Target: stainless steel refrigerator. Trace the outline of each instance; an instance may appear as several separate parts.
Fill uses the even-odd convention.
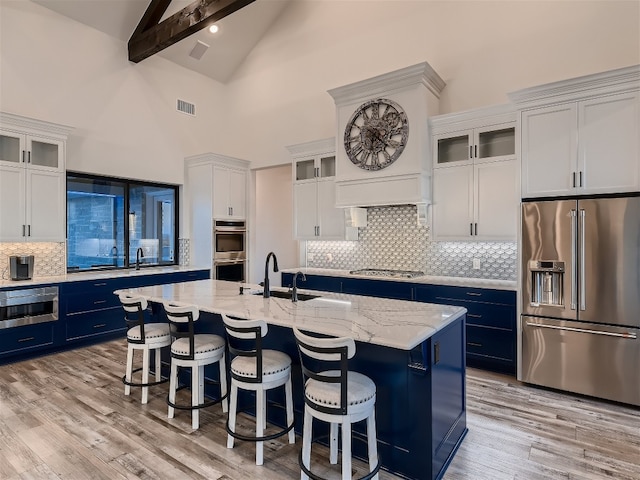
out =
[[[602,198],[589,198],[536,201],[523,201],[522,208],[522,356],[521,381],[640,406],[640,195]]]

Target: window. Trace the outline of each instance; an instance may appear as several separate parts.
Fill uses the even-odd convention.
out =
[[[126,268],[135,265],[138,252],[141,266],[176,264],[177,232],[177,186],[148,183],[138,181],[81,174],[68,172],[67,177],[67,271],[84,271],[93,269]]]

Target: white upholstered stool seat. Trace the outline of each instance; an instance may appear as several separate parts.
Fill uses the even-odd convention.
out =
[[[192,420],[192,429],[197,430],[199,426],[199,410],[213,405],[217,403],[222,403],[223,412],[227,412],[227,398],[226,343],[224,338],[218,335],[203,333],[195,333],[194,325],[199,317],[199,311],[197,307],[188,305],[181,305],[165,302],[164,308],[172,328],[171,332],[173,340],[171,344],[171,367],[169,393],[167,400],[168,408],[168,418],[174,418],[175,409],[184,410],[191,410]],[[176,405],[176,393],[179,388],[179,368],[191,368],[191,405]],[[205,383],[218,383],[220,387],[220,395],[216,398],[205,402]],[[219,380],[215,382],[205,380],[205,366],[218,363]]]
[[[369,466],[369,473],[360,479],[377,479],[380,466],[378,459],[375,417],[376,385],[369,377],[360,373],[348,370],[348,359],[355,355],[355,341],[350,338],[321,338],[308,335],[294,327],[294,333],[299,350],[305,390],[304,395],[305,401],[303,431],[303,444],[299,462],[301,469],[301,480],[322,478],[310,471],[313,418],[330,423],[329,443],[330,449],[330,462],[336,465],[338,457],[338,429],[342,428],[342,480],[352,479],[351,440],[351,425],[366,419]],[[340,367],[327,369],[327,366]]]
[[[148,306],[147,301],[140,297],[120,292],[119,298],[125,312],[125,320],[128,326],[127,335],[127,351],[126,370],[123,380],[125,387],[125,395],[130,395],[132,385],[133,386],[142,388],[141,403],[144,404],[148,403],[148,388],[166,382],[168,378],[162,379],[161,372],[161,349],[171,344],[170,328],[168,323],[146,323],[145,316]],[[142,367],[137,369],[133,368],[135,350],[142,350],[143,362]],[[154,367],[155,381],[149,382],[150,364],[150,352],[154,350]],[[132,380],[133,374],[142,370],[142,378],[140,383]]]
[[[233,358],[230,364],[231,382],[227,428],[227,448],[233,448],[235,439],[256,442],[256,465],[263,465],[263,442],[288,434],[290,444],[295,443],[294,420],[291,374],[291,358],[283,352],[262,348],[262,338],[267,334],[268,328],[266,322],[259,320],[248,320],[231,318],[223,314],[222,318],[227,332],[229,351]],[[267,391],[281,386],[285,386],[286,420],[288,426],[270,435],[265,435],[267,402],[266,397]],[[255,436],[240,435],[236,430],[238,389],[256,391],[256,427]]]

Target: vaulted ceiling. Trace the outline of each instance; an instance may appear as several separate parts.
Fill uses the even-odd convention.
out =
[[[219,26],[219,31],[215,34],[210,33],[206,28],[190,35],[156,54],[168,60],[225,84],[282,12],[291,0],[256,0],[215,23]],[[152,0],[30,0],[58,13],[126,42],[128,42]],[[160,21],[164,20],[192,4],[194,0],[172,0]],[[197,44],[200,52],[204,51],[199,59],[192,53]]]

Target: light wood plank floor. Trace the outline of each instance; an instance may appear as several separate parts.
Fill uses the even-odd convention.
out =
[[[212,480],[299,479],[297,457],[301,442],[289,446],[285,440],[268,442],[265,449],[265,464],[258,468],[254,463],[254,445],[239,441],[233,450],[226,449],[225,417],[218,406],[204,410],[201,415],[201,429],[191,431],[189,412],[179,412],[173,421],[166,418],[165,385],[150,390],[150,403],[144,406],[139,403],[140,391],[135,389],[130,397],[124,397],[121,380],[126,352],[125,342],[116,341],[0,367],[0,479],[208,479]],[[468,369],[468,434],[446,474],[445,479],[499,480],[504,479],[595,479],[640,480],[640,409],[527,386],[510,377]],[[326,463],[327,452],[314,448],[316,466]],[[382,472],[381,480],[398,478]],[[354,466],[359,474],[365,471],[362,464]],[[336,475],[338,470],[332,469],[326,475]]]

